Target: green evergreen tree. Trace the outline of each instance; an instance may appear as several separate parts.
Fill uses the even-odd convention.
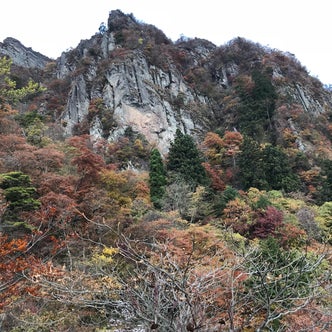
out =
[[[330,160],[324,160],[322,164],[322,179],[323,179],[320,191],[318,197],[319,195],[319,200],[321,204],[328,201],[332,201],[332,161]]]
[[[200,152],[197,148],[195,143],[193,139],[190,135],[184,134],[177,128],[175,139],[171,144],[168,156],[167,165],[167,169],[169,172],[173,172],[182,177],[184,181],[191,185],[195,188],[199,185],[207,185],[208,181],[208,178],[204,168],[202,165],[203,160],[202,156]]]
[[[241,152],[238,159],[239,173],[239,179],[244,189],[248,189],[252,186],[261,190],[283,190],[287,192],[296,191],[300,185],[299,177],[294,173],[290,165],[290,162],[288,157],[279,147],[269,144],[262,148],[260,146],[257,142],[250,137],[246,136],[241,147]]]
[[[14,171],[14,172],[5,173],[0,175],[0,188],[5,189],[7,189],[13,187],[26,187],[30,186],[31,182],[30,178],[29,176],[18,171]]]
[[[268,131],[268,137],[273,138],[274,129],[273,131],[272,118],[274,113],[277,94],[274,87],[271,82],[271,79],[267,73],[256,70],[254,70],[251,75],[254,85],[252,89],[248,89],[240,80],[238,83],[238,90],[242,103],[242,107],[240,108],[239,121],[239,127],[241,132],[250,136],[258,141],[261,141]]]
[[[288,157],[279,147],[268,145],[262,150],[262,164],[263,172],[265,179],[268,184],[268,189],[283,190],[287,192],[296,191],[299,187],[300,182],[298,176],[293,172]]]
[[[36,198],[36,189],[31,185],[31,181],[29,176],[17,171],[18,172],[11,172],[3,174],[0,174],[0,187],[3,191],[5,197],[8,203],[8,206],[6,211],[5,216],[9,219],[15,218],[16,214],[22,211],[28,211],[36,209],[40,206],[40,202]]]
[[[150,193],[150,197],[152,202],[156,208],[161,208],[160,201],[163,197],[165,192],[166,180],[166,172],[162,158],[160,153],[158,149],[152,149],[150,157],[150,170],[149,175]]]
[[[244,136],[243,142],[240,148],[241,152],[238,157],[238,164],[239,170],[238,174],[240,183],[245,190],[251,187],[262,189],[267,189],[268,185],[266,179],[263,168],[262,158],[262,154],[260,146],[258,142],[248,136]]]

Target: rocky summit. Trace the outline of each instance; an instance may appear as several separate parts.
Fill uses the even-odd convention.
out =
[[[199,140],[207,131],[224,130],[255,131],[259,141],[281,142],[285,131],[294,137],[296,148],[302,151],[313,151],[313,144],[304,133],[309,125],[320,134],[327,136],[328,120],[332,107],[331,94],[317,78],[311,76],[293,55],[279,50],[271,49],[239,37],[219,47],[206,40],[182,38],[174,43],[155,26],[137,21],[134,16],[116,10],[110,12],[106,29],[93,35],[90,39],[81,41],[77,47],[63,53],[54,61],[24,46],[17,40],[8,37],[0,46],[0,53],[10,57],[15,65],[27,68],[43,68],[44,72],[37,80],[47,87],[44,100],[39,99],[39,112],[50,114],[66,136],[79,133],[88,133],[95,137],[116,140],[129,128],[142,134],[151,143],[156,145],[165,156],[178,128]],[[255,84],[257,88],[254,93],[261,94],[259,108],[267,108],[268,103],[273,102],[271,110],[257,114],[250,114],[250,95]],[[272,86],[276,97],[266,92]],[[254,121],[259,122],[259,130],[254,129]],[[57,94],[57,100],[49,96]]]

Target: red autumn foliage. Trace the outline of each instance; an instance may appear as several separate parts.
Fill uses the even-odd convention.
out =
[[[251,226],[250,231],[250,237],[264,239],[270,236],[275,236],[278,230],[281,226],[283,222],[283,213],[274,207],[269,205],[264,212],[259,216],[255,223]]]
[[[287,223],[285,223],[279,227],[277,237],[282,247],[287,248],[292,248],[301,247],[305,242],[307,238],[306,233],[304,230],[294,225]]]
[[[43,176],[40,180],[38,188],[38,192],[40,196],[46,195],[50,192],[66,195],[69,197],[74,198],[76,194],[77,178],[71,175],[62,175],[54,173],[48,173],[43,175]]]
[[[11,171],[22,171],[30,175],[33,172],[35,164],[34,151],[37,149],[27,143],[24,137],[16,135],[11,134],[9,135],[0,135],[1,148],[0,153],[0,171],[5,173]]]
[[[41,148],[37,150],[34,152],[35,160],[35,168],[41,172],[41,173],[52,172],[58,171],[63,165],[64,161],[64,154],[54,147],[48,146],[47,147]]]
[[[204,163],[203,164],[203,168],[204,167],[208,175],[211,180],[211,187],[215,190],[219,191],[223,191],[225,188],[225,184],[222,178],[223,174],[223,171],[219,168],[212,166],[210,163],[206,162]]]
[[[102,157],[97,154],[93,151],[92,143],[88,135],[83,135],[81,136],[75,136],[69,139],[68,143],[70,146],[75,148],[74,155],[72,159],[72,164],[76,166],[77,170],[80,175],[80,188],[82,191],[84,187],[91,185],[99,180],[99,176],[100,172],[106,165]]]
[[[0,310],[2,309],[12,301],[12,297],[25,295],[26,292],[35,292],[37,287],[32,287],[32,285],[26,281],[22,274],[23,272],[27,273],[32,269],[36,269],[41,265],[41,261],[32,255],[28,253],[29,240],[26,238],[18,239],[20,238],[10,239],[7,236],[0,233]]]
[[[48,224],[53,228],[65,228],[67,224],[71,222],[73,218],[77,215],[76,210],[76,201],[66,195],[52,192],[49,193],[40,198],[42,205],[41,209],[42,213],[39,217],[42,222]]]

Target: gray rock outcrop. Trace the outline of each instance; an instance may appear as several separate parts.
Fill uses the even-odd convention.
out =
[[[51,61],[51,59],[35,51],[30,48],[26,47],[19,41],[13,38],[7,37],[0,45],[0,56],[6,56],[12,59],[13,63],[15,65],[27,68],[40,68],[40,69],[44,68],[47,63]]]
[[[135,131],[144,135],[148,141],[158,147],[162,155],[167,153],[170,143],[174,139],[177,128],[194,136],[204,130],[207,118],[199,116],[200,104],[206,112],[208,100],[203,96],[196,93],[185,81],[175,65],[170,63],[168,70],[163,69],[150,63],[141,49],[127,51],[120,48],[116,45],[114,32],[109,31],[103,34],[97,34],[90,39],[82,41],[75,50],[62,54],[57,63],[57,78],[64,78],[71,75],[71,89],[62,120],[66,125],[65,129],[69,135],[76,124],[80,123],[88,115],[90,102],[98,98],[102,99],[107,110],[113,117],[113,124],[108,133],[108,140],[115,140],[125,132],[126,128],[130,127]],[[100,127],[102,122],[98,115],[92,122],[90,128],[90,135],[99,136],[104,131]],[[121,19],[122,24],[134,24],[129,17],[116,12],[112,14],[116,23]],[[211,48],[204,50],[202,46],[200,50],[202,57],[206,57]],[[130,23],[123,23],[126,17]],[[113,25],[109,21],[109,26]]]

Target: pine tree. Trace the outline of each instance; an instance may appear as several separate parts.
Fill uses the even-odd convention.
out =
[[[32,187],[30,177],[26,175],[21,172],[8,172],[10,173],[0,174],[0,188],[4,190],[4,195],[8,203],[7,212],[6,210],[5,216],[11,217],[15,217],[17,213],[23,211],[27,211],[36,209],[40,206],[40,202],[35,199],[36,193],[36,189]]]
[[[238,159],[239,173],[238,172],[240,182],[245,190],[251,188],[249,187],[254,187],[260,189],[267,189],[267,184],[266,182],[262,164],[262,155],[260,145],[253,139],[247,136],[245,136],[242,144],[240,148],[241,152]]]
[[[330,160],[324,160],[322,164],[322,179],[323,179],[321,188],[319,194],[319,199],[320,203],[323,203],[327,201],[332,201],[332,161]]]
[[[177,129],[175,138],[170,147],[167,164],[167,171],[175,173],[182,178],[186,182],[191,185],[195,188],[199,185],[207,185],[208,179],[204,168],[202,165],[203,160],[201,154],[196,145],[193,139],[190,135],[184,134],[178,129]]]
[[[237,85],[239,95],[242,101],[239,117],[239,122],[238,124],[241,132],[261,142],[268,129],[269,137],[273,138],[274,130],[272,123],[272,119],[274,112],[277,95],[274,86],[272,85],[270,76],[268,73],[255,70],[252,73],[251,78],[253,83],[253,87],[248,88],[245,83],[239,80]]]
[[[261,190],[282,190],[289,192],[297,190],[300,183],[299,178],[292,170],[288,156],[279,147],[269,144],[262,148],[257,142],[249,137],[246,136],[241,147],[241,152],[239,156],[238,165],[240,169],[239,176],[244,189],[249,189],[251,186]]]
[[[262,151],[263,172],[265,176],[266,181],[268,184],[268,189],[283,190],[289,192],[297,190],[299,186],[299,179],[297,175],[293,173],[290,164],[288,156],[277,146],[267,145]]]
[[[10,74],[11,70],[12,60],[6,58],[5,56],[0,59],[0,108],[3,108],[5,104],[13,103],[17,102],[30,95],[33,95],[37,93],[45,91],[45,88],[40,87],[39,84],[34,82],[31,79],[26,86],[19,88],[16,87],[16,82],[10,78]]]
[[[163,197],[165,192],[166,178],[166,172],[161,155],[158,149],[152,149],[150,157],[150,170],[149,175],[150,193],[150,197],[152,202],[156,208],[160,208],[160,201]]]

